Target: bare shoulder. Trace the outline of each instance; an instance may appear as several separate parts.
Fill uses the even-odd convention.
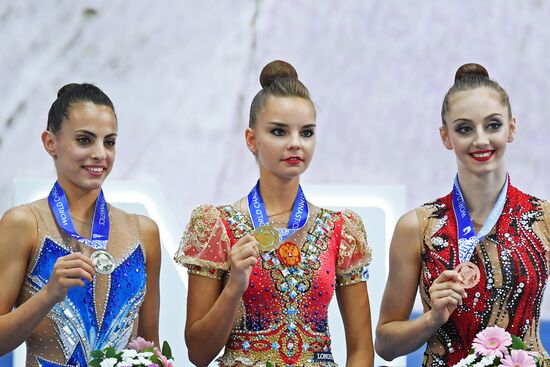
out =
[[[158,249],[160,245],[159,230],[157,225],[155,221],[150,218],[146,216],[140,215],[136,215],[139,225],[140,236],[142,243],[147,249],[149,251]]]
[[[37,240],[38,235],[37,220],[35,216],[27,205],[22,205],[10,209],[6,211],[0,220],[0,244],[7,244],[12,249],[16,248],[29,250],[33,247]],[[14,246],[15,244],[19,246]]]
[[[140,229],[143,234],[152,235],[158,235],[159,231],[158,227],[155,221],[147,216],[139,215],[136,214],[137,219],[140,227]]]
[[[413,232],[417,233],[420,226],[417,211],[422,209],[417,208],[410,211],[402,215],[399,219],[396,225],[396,231],[402,232],[406,232],[408,233]]]
[[[1,230],[8,230],[13,233],[23,234],[28,233],[37,232],[37,221],[35,216],[27,205],[23,205],[14,207],[5,212],[0,221],[0,226]]]
[[[420,209],[415,209],[406,213],[400,217],[396,225],[390,248],[390,258],[402,258],[411,260],[415,262],[417,261],[420,255],[421,244],[420,243],[420,224],[417,212]]]

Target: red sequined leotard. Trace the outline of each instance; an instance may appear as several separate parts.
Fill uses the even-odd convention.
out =
[[[251,274],[248,287],[243,295],[238,318],[234,325],[220,362],[222,366],[265,366],[268,361],[277,366],[285,365],[306,366],[336,366],[331,357],[330,337],[327,318],[328,306],[336,287],[357,283],[365,278],[365,270],[371,258],[371,251],[367,244],[364,227],[358,216],[350,211],[338,212],[317,208],[309,204],[309,219],[305,226],[285,241],[293,243],[299,247],[299,262],[286,262],[277,255],[275,250],[261,254],[260,259]],[[228,253],[237,240],[254,230],[247,213],[234,205],[220,207],[204,206],[195,209],[175,257],[176,261],[188,268],[190,273],[217,279],[225,279],[229,269]]]
[[[533,350],[546,354],[540,339],[539,328],[540,309],[549,271],[548,247],[550,243],[549,227],[550,221],[550,203],[523,193],[509,184],[505,205],[496,225],[491,231],[477,246],[470,260],[478,266],[481,273],[480,282],[473,288],[467,290],[467,298],[463,299],[463,305],[458,307],[452,314],[449,320],[428,341],[423,362],[423,366],[446,366],[453,365],[468,354],[475,336],[481,330],[488,326],[500,326],[509,332],[522,338]],[[451,194],[416,209],[420,224],[420,230],[422,266],[420,291],[425,312],[430,309],[429,289],[433,281],[445,270],[455,268],[459,263],[456,220],[452,207],[452,199]]]

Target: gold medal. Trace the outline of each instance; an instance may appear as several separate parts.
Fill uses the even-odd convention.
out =
[[[253,236],[258,242],[258,247],[261,252],[269,252],[273,250],[278,245],[279,241],[279,236],[278,232],[275,228],[270,225],[264,225],[259,227],[253,232]]]
[[[99,274],[106,275],[110,274],[114,271],[115,267],[115,259],[112,254],[104,250],[98,250],[93,252],[90,258],[91,258],[95,272]]]

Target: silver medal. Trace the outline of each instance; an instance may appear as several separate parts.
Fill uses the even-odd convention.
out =
[[[104,250],[98,250],[92,253],[91,258],[95,271],[100,274],[105,275],[111,274],[115,268],[115,258],[108,252]]]

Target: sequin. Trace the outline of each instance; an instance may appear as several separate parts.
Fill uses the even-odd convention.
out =
[[[365,280],[366,266],[370,261],[371,253],[366,241],[364,226],[357,215],[350,211],[336,212],[310,206],[310,218],[304,228],[288,239],[286,253],[278,254],[276,250],[262,254],[260,262],[254,267],[249,280],[249,286],[243,295],[243,307],[235,324],[221,360],[224,366],[232,366],[238,363],[249,366],[269,361],[279,366],[295,365],[304,366],[336,366],[333,362],[314,362],[314,354],[320,352],[330,353],[330,336],[328,328],[327,309],[334,292],[334,285],[343,286]],[[205,273],[208,268],[228,270],[227,256],[231,247],[239,238],[252,231],[252,225],[248,217],[233,206],[214,207],[204,206],[194,211],[175,258],[177,262],[193,270],[193,265],[200,265]],[[212,242],[214,238],[222,240],[222,246]]]
[[[475,296],[463,299],[463,304],[456,309],[448,320],[428,342],[423,361],[423,366],[444,365],[453,365],[468,354],[473,340],[477,332],[488,326],[497,325],[524,339],[528,346],[546,355],[540,339],[539,328],[540,309],[544,290],[549,274],[548,259],[550,204],[521,192],[510,184],[508,191],[506,203],[501,216],[492,231],[478,244],[471,259],[479,268],[481,272],[480,282],[468,292]],[[421,235],[424,241],[422,253],[422,280],[420,290],[425,310],[430,308],[429,288],[434,280],[445,270],[454,269],[459,262],[455,219],[450,194],[417,210],[420,222],[425,224],[421,229]]]
[[[136,319],[145,294],[146,277],[145,270],[145,256],[138,237],[139,227],[136,217],[110,206],[109,215],[112,224],[110,234],[109,251],[116,255],[116,268],[110,276],[95,275],[93,282],[86,281],[84,287],[72,287],[63,301],[56,304],[27,340],[27,366],[86,366],[92,350],[113,346],[117,348],[124,348],[133,333]],[[45,287],[58,257],[81,250],[80,245],[61,230],[55,222],[45,199],[27,205],[38,221],[39,240],[28,267],[21,294],[19,299],[24,302]]]

